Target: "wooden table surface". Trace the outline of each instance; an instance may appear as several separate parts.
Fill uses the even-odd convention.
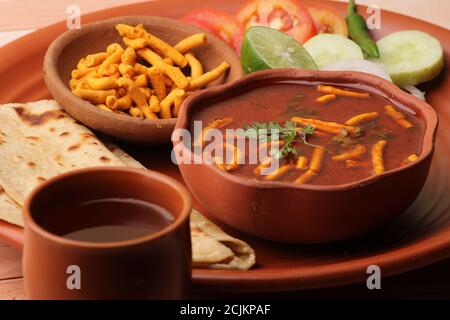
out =
[[[372,299],[387,298],[408,299],[427,298],[450,299],[450,260],[449,260],[418,270],[382,280],[382,290],[367,290],[365,283],[336,288],[272,295],[260,295],[264,297],[318,299],[332,299],[355,298]],[[140,2],[135,0],[104,0],[100,1],[84,0],[0,0],[0,46],[36,29],[66,18],[67,5],[76,4],[80,7],[83,14],[89,12],[126,3]],[[450,0],[358,0],[357,3],[377,5],[385,9],[416,17],[444,27],[450,30]],[[15,249],[0,242],[0,299],[25,299],[21,267],[21,254]],[[197,293],[194,297],[212,297]],[[226,295],[216,297],[227,297]]]

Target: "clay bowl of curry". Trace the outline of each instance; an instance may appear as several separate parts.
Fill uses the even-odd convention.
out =
[[[243,75],[239,60],[235,52],[226,43],[196,27],[167,18],[143,16],[121,17],[85,25],[80,29],[69,30],[57,38],[49,47],[44,60],[44,76],[47,87],[57,102],[74,118],[93,129],[118,139],[133,143],[144,144],[156,144],[169,143],[179,110],[184,99],[194,92],[238,79]]]
[[[324,243],[353,238],[374,230],[406,210],[418,196],[427,178],[433,154],[438,117],[430,105],[404,92],[391,83],[372,75],[356,72],[332,72],[279,69],[259,72],[245,77],[233,83],[204,91],[188,99],[185,104],[177,123],[175,132],[174,149],[183,178],[195,198],[211,217],[245,233],[271,240],[289,243]]]

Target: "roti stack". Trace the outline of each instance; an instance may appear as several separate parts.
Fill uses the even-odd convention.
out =
[[[100,166],[119,166],[139,168],[145,169],[141,164],[111,142],[103,142],[98,138],[87,128],[66,114],[54,100],[43,100],[37,102],[22,104],[8,104],[0,106],[0,219],[19,226],[23,226],[21,208],[27,195],[38,185],[44,181],[59,174],[72,170],[89,167]],[[191,230],[193,253],[193,263],[195,267],[222,269],[249,269],[255,262],[254,250],[244,242],[233,238],[228,235],[198,212],[194,211],[191,215]]]

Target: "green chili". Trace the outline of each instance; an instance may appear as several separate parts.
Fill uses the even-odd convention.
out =
[[[355,0],[349,0],[348,10],[346,20],[348,26],[350,38],[357,43],[361,48],[366,55],[370,58],[379,58],[380,54],[377,46],[375,42],[371,37],[365,20],[362,16],[357,13],[356,8]]]

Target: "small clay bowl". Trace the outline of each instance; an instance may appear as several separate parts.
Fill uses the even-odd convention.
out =
[[[157,172],[147,170],[113,167],[97,167],[71,171],[50,179],[39,185],[26,199],[23,210],[25,225],[25,235],[23,268],[27,297],[31,299],[89,299],[184,299],[188,295],[191,279],[191,248],[189,228],[189,217],[191,209],[191,199],[189,193],[180,183],[169,177]],[[96,219],[81,218],[72,211],[64,211],[69,205],[78,206],[82,203],[108,198],[116,199],[135,199],[161,206],[169,212],[173,219],[169,225],[153,233],[136,238],[111,242],[95,242],[70,239],[60,236],[70,232],[96,226]],[[133,215],[128,212],[113,215],[110,211],[110,224],[134,226],[153,223],[148,214]],[[68,287],[68,279],[75,269],[70,269],[69,265],[79,269],[80,290]]]
[[[115,25],[119,23],[132,25],[143,24],[147,31],[173,45],[187,36],[204,31],[196,27],[167,18],[146,16],[135,16],[133,17],[121,17],[84,25],[78,30],[69,30],[57,38],[48,48],[44,61],[44,76],[46,84],[50,92],[63,109],[80,122],[93,129],[123,141],[142,144],[160,144],[170,142],[171,134],[175,126],[176,119],[166,119],[156,120],[140,119],[101,110],[96,106],[73,95],[68,85],[71,75],[71,71],[75,69],[79,60],[89,54],[105,51],[107,46],[114,42],[120,43],[124,46],[122,39],[116,30]],[[225,76],[208,85],[210,87],[233,81],[241,77],[243,73],[239,59],[233,49],[220,39],[208,33],[208,43],[192,51],[204,66],[205,71],[211,70],[225,60],[231,67]]]
[[[323,243],[342,240],[358,236],[373,230],[400,214],[410,206],[420,193],[428,174],[431,163],[438,120],[436,113],[430,105],[404,92],[394,85],[378,77],[358,72],[335,72],[311,71],[296,69],[279,69],[259,72],[245,77],[231,84],[203,91],[187,100],[178,120],[176,129],[190,129],[193,114],[201,108],[208,108],[213,103],[234,95],[242,89],[265,83],[269,84],[275,81],[304,81],[314,83],[347,84],[361,85],[405,106],[411,108],[424,120],[426,125],[422,145],[422,150],[417,161],[381,174],[347,184],[331,186],[303,185],[299,186],[292,183],[258,181],[254,179],[247,179],[225,172],[214,165],[205,163],[195,164],[180,163],[179,167],[185,182],[196,199],[209,215],[218,220],[241,231],[270,240],[292,243]],[[186,159],[194,157],[190,148],[180,141],[173,144],[182,143],[181,152]],[[216,117],[224,117],[228,115],[221,113]]]

